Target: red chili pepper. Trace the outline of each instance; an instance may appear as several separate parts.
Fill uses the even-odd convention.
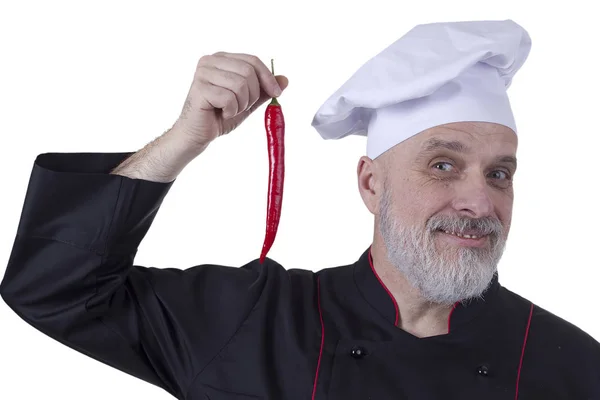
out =
[[[284,141],[285,123],[282,111],[281,106],[276,98],[272,98],[272,100],[267,107],[264,120],[267,138],[269,161],[269,172],[268,199],[265,237],[259,262],[263,262],[275,239],[279,223],[281,213],[284,179]],[[273,60],[271,60],[272,73],[274,74]]]

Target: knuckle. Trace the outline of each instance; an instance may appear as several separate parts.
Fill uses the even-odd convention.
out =
[[[255,63],[253,64],[258,65],[262,63],[262,62],[258,56],[254,55],[248,55],[252,63]]]
[[[208,81],[208,79],[209,69],[204,66],[199,66],[196,71],[194,79],[194,84],[199,85],[203,84]]]
[[[246,85],[246,81],[245,79],[240,77],[233,74],[232,75],[231,79],[232,83],[232,87],[236,93],[240,93],[245,89]]]
[[[212,56],[210,55],[203,55],[199,60],[197,64],[198,66],[199,67],[203,65],[209,64],[212,58]]]
[[[206,64],[199,64],[196,71],[198,76],[201,76],[205,74],[208,70]]]
[[[251,64],[247,64],[245,62],[241,68],[241,72],[244,77],[249,78],[255,75],[255,71]]]
[[[203,81],[199,81],[197,86],[196,88],[196,92],[200,94],[210,94],[214,92],[213,88],[212,84],[211,86],[208,82]]]

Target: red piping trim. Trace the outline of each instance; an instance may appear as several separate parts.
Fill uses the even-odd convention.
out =
[[[317,280],[317,285],[318,307],[321,326],[321,341],[319,354],[317,366],[314,381],[312,397],[312,400],[314,400],[316,395],[316,391],[318,379],[321,360],[323,351],[324,343],[324,336],[325,334],[323,322],[322,312],[320,300],[320,289],[319,291],[320,283],[320,276]]]
[[[384,288],[391,299],[394,305],[395,309],[395,320],[394,325],[396,326],[398,325],[399,317],[399,309],[396,300],[383,282],[380,278],[375,269],[373,265],[371,252],[369,249],[369,263],[372,270],[375,275],[382,286]]]
[[[519,385],[520,377],[523,361],[525,350],[526,345],[531,323],[532,315],[534,306],[532,302],[530,309],[530,313],[529,316],[525,335],[522,350],[522,352],[519,365],[517,378],[516,385],[516,389],[515,400],[519,399],[518,398]]]
[[[450,311],[448,318],[448,333],[450,333],[451,319],[453,313],[459,303],[460,302],[455,302],[457,303],[454,303],[453,307]]]

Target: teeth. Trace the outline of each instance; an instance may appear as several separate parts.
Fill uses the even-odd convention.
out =
[[[459,237],[467,238],[471,239],[475,239],[479,238],[479,236],[473,235],[464,234],[464,235],[454,232],[451,232],[446,230],[444,231],[446,234],[450,234]]]

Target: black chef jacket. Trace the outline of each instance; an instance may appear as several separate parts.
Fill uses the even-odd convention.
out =
[[[576,327],[501,286],[496,275],[483,300],[455,306],[450,316],[448,334],[420,339],[398,328],[398,307],[372,268],[369,248],[361,250],[355,263],[316,271],[286,268],[269,258],[263,265],[257,259],[240,266],[200,265],[185,269],[145,267],[133,264],[136,252],[172,183],[156,183],[107,173],[131,153],[46,153],[35,159],[14,245],[0,289],[3,299],[19,316],[41,332],[90,357],[160,387],[178,399],[385,400],[473,399],[498,400],[600,399],[600,344]]]

